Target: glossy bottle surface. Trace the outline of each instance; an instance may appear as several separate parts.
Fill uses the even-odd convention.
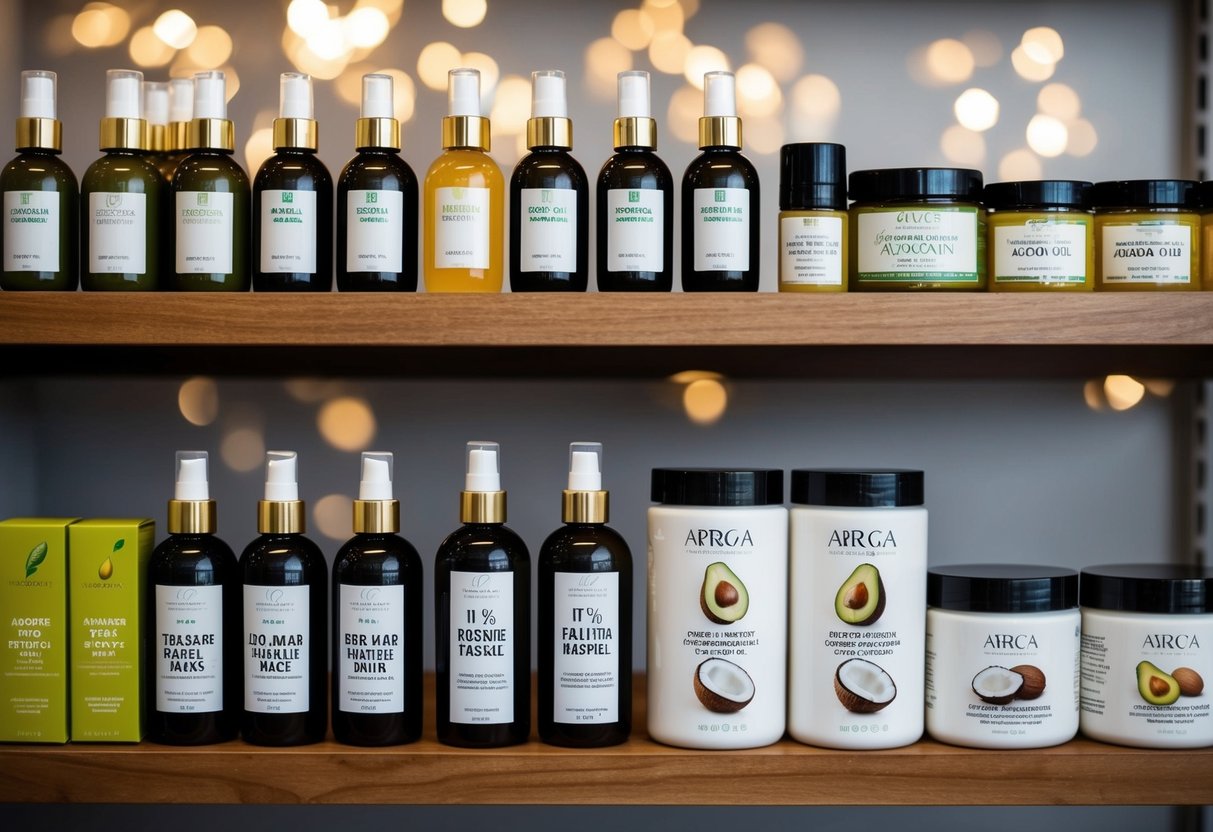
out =
[[[253,287],[255,291],[302,291],[325,292],[332,290],[333,188],[331,176],[314,151],[296,148],[281,148],[261,166],[254,180],[252,233],[253,241]],[[299,240],[291,240],[280,250],[274,246],[268,230],[283,219],[302,221],[300,226],[284,225],[288,230],[303,229]],[[314,270],[278,271],[274,263],[288,257],[293,264],[301,258],[304,266],[314,265]],[[298,192],[315,194],[314,215],[308,218],[311,208],[304,206]],[[273,212],[293,212],[285,218]],[[272,191],[283,191],[280,196]]]
[[[255,712],[248,709],[249,691],[248,666],[251,661],[247,636],[241,642],[245,657],[244,683],[246,687],[241,729],[244,740],[255,745],[286,746],[320,742],[325,736],[328,710],[326,681],[328,669],[327,566],[323,555],[315,543],[300,534],[263,534],[250,543],[241,556],[240,565],[244,586],[243,606],[248,607],[248,597],[261,591],[251,587],[306,587],[309,609],[306,636],[308,674],[305,682],[307,691],[307,711],[272,713]],[[248,635],[250,621],[244,620],[244,634]]]
[[[673,229],[674,213],[673,178],[667,166],[654,152],[645,148],[625,148],[616,148],[616,153],[607,160],[599,175],[597,186],[597,282],[599,291],[671,291],[673,283]],[[612,216],[610,191],[659,191],[662,196],[662,213],[660,225],[660,253],[649,251],[654,260],[648,268],[626,268],[624,262],[612,262],[612,242],[609,236]],[[638,193],[637,198],[643,199],[646,195]]]
[[[552,147],[535,148],[517,164],[510,182],[510,285],[512,291],[585,291],[588,283],[588,182],[583,168],[566,150]],[[566,260],[572,254],[571,270],[549,268],[553,261]],[[524,246],[523,233],[532,235],[534,245]],[[572,246],[562,244],[570,233],[574,237]],[[571,217],[566,211],[570,200],[575,210]],[[533,260],[523,261],[524,248]],[[534,191],[539,191],[539,204],[535,206]],[[544,268],[535,268],[536,262]]]
[[[422,699],[423,653],[422,641],[423,597],[421,559],[413,546],[398,535],[385,533],[356,534],[337,554],[333,574],[332,722],[334,737],[341,743],[364,746],[385,746],[416,741],[421,736],[423,707]],[[397,610],[403,621],[379,622],[385,629],[403,633],[403,641],[394,647],[375,644],[359,644],[356,639],[350,639],[342,624],[342,585],[346,587],[402,587],[402,608]],[[371,650],[373,661],[385,661],[383,651],[394,650],[403,676],[394,681],[395,690],[403,692],[403,709],[395,712],[365,698],[357,711],[344,709],[342,663],[345,652],[351,648],[357,651]],[[373,675],[373,669],[361,670],[362,675]],[[377,691],[386,687],[383,683],[374,686]],[[358,659],[364,659],[363,652],[355,652]]]
[[[553,532],[543,544],[538,561],[538,729],[542,741],[555,745],[573,747],[599,747],[625,742],[631,731],[632,691],[632,594],[633,570],[631,553],[625,541],[615,530],[602,524],[571,523]],[[589,575],[616,573],[618,606],[613,644],[617,649],[615,666],[618,689],[618,721],[592,724],[554,720],[555,668],[557,646],[561,641],[561,628],[569,623],[555,621],[556,573],[583,573]]]
[[[156,548],[149,563],[148,598],[148,630],[145,636],[150,651],[145,674],[147,705],[146,738],[154,742],[175,745],[198,745],[216,743],[234,739],[238,734],[242,709],[242,655],[241,574],[234,554],[226,543],[212,534],[172,534]],[[157,615],[156,585],[180,587],[222,587],[222,710],[196,713],[160,711],[157,704],[159,683],[157,665],[160,656],[162,627]]]
[[[167,187],[153,157],[142,151],[110,151],[87,168],[81,183],[81,285],[84,290],[133,291],[153,291],[160,288],[160,271],[163,263],[162,240],[163,200]],[[123,222],[122,211],[135,213],[124,221],[132,227],[126,238],[143,236],[142,254],[126,261],[136,267],[119,270],[104,267],[104,261],[93,263],[95,254],[102,258],[118,255],[128,257],[135,253],[122,245],[113,224]],[[117,245],[103,246],[95,252],[98,240],[102,234],[111,236]],[[142,195],[142,206],[126,204],[126,194]],[[96,207],[91,198],[93,194],[99,194]],[[135,224],[143,227],[134,231]],[[142,260],[142,271],[137,268]]]
[[[447,149],[431,166],[424,181],[424,226],[423,267],[426,290],[432,292],[466,292],[497,293],[502,289],[504,269],[504,179],[498,165],[483,151],[465,149]],[[440,246],[437,227],[441,219],[440,193],[442,189],[486,189],[487,235],[477,235],[474,246]],[[451,262],[470,262],[476,264],[470,267],[447,267],[442,264]],[[477,223],[467,223],[469,228]]]
[[[8,256],[11,242],[3,240],[10,227],[8,223],[0,223],[0,249],[3,253],[4,262],[0,263],[0,287],[4,290],[75,290],[78,284],[77,247],[76,239],[78,219],[78,189],[75,175],[56,153],[49,150],[32,149],[25,151],[8,163],[0,174],[0,192],[29,191],[59,194],[58,225],[57,269],[35,270],[9,270]],[[18,204],[28,201],[17,196]]]
[[[687,168],[682,185],[682,286],[684,291],[740,291],[755,292],[759,289],[760,233],[760,192],[758,175],[752,164],[736,149],[725,147],[707,147]],[[712,230],[722,228],[701,220],[701,212],[715,206],[700,206],[696,204],[697,191],[709,191],[717,201],[723,201],[729,189],[748,191],[747,228],[740,240],[729,240],[729,236]],[[700,267],[713,261],[732,267],[705,269]],[[748,251],[742,252],[740,245],[742,239]]]
[[[250,288],[249,236],[250,185],[246,173],[228,153],[211,150],[201,150],[190,155],[178,165],[173,177],[172,196],[168,211],[171,221],[170,232],[174,245],[173,264],[166,287],[178,291],[246,291]],[[192,192],[201,192],[194,200],[205,199],[201,193],[232,193],[231,249],[230,254],[231,269],[222,271],[182,271],[179,255],[181,229],[179,213]],[[227,261],[227,252],[223,252],[223,259]]]
[[[418,182],[410,166],[394,151],[378,148],[364,148],[344,168],[338,181],[336,218],[337,228],[336,251],[336,271],[338,291],[417,291]],[[371,191],[360,199],[369,203],[372,193],[378,201],[380,191],[401,193],[401,214],[400,267],[398,271],[362,264],[364,260],[373,263],[384,256],[380,251],[351,249],[356,226],[360,219],[358,212],[360,195],[351,196],[351,192]]]
[[[439,740],[449,745],[480,748],[498,747],[526,742],[530,731],[530,566],[528,550],[517,534],[502,524],[476,523],[462,526],[446,538],[439,548],[435,565],[435,606],[437,731]],[[510,623],[513,655],[513,722],[477,724],[451,721],[451,628],[457,624],[452,621],[452,572],[485,573],[512,573],[512,605],[514,614]]]

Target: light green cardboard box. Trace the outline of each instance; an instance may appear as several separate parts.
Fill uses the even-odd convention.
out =
[[[68,739],[69,722],[68,575],[68,529],[76,520],[71,518],[16,518],[0,521],[0,625],[3,629],[3,640],[0,644],[0,741],[17,742],[65,743]]]
[[[88,519],[69,525],[69,571],[71,638],[71,738],[73,742],[137,742],[142,739],[143,649],[143,618],[148,612],[146,604],[147,565],[154,546],[154,521],[146,519]]]

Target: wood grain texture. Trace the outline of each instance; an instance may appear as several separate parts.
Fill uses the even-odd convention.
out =
[[[1166,751],[1123,748],[1080,739],[1053,749],[1011,752],[958,749],[927,740],[904,749],[866,752],[834,751],[810,748],[786,739],[768,748],[728,752],[690,751],[655,744],[644,733],[644,679],[636,678],[636,730],[630,742],[613,748],[586,750],[556,749],[533,741],[513,748],[479,751],[447,748],[434,739],[432,705],[427,710],[427,733],[419,743],[384,749],[359,749],[332,743],[288,749],[255,748],[240,742],[184,750],[145,743],[134,746],[0,746],[0,802],[542,804],[792,805],[1205,804],[1213,802],[1213,749]],[[433,678],[427,680],[427,703],[433,703]]]

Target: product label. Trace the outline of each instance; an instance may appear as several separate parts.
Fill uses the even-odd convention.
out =
[[[956,283],[977,283],[980,278],[978,232],[978,209],[966,207],[923,206],[914,209],[866,211],[857,214],[858,279],[892,283],[929,281]]]
[[[779,278],[781,283],[792,285],[817,285],[842,286],[844,248],[844,219],[840,217],[806,216],[783,217],[780,221],[781,265]]]
[[[402,192],[393,190],[350,190],[347,197],[347,232],[346,271],[351,272],[372,272],[399,273],[403,271],[403,229],[404,197]]]
[[[694,190],[694,254],[696,271],[748,271],[750,264],[749,240],[750,216],[750,190],[743,188],[699,188]]]
[[[664,192],[654,189],[610,189],[607,194],[607,270],[618,272],[659,272],[664,268],[665,256],[663,245],[664,211]]]
[[[570,189],[532,189],[521,189],[520,196],[521,228],[520,243],[520,267],[523,272],[553,272],[570,273],[576,270],[577,205],[575,191]]]
[[[618,722],[619,680],[619,576],[617,572],[595,573],[575,573],[555,572],[554,577],[554,618],[553,721],[559,723],[597,724]]]
[[[176,271],[180,274],[230,274],[233,270],[234,195],[230,192],[184,191],[175,194],[176,232]]]
[[[89,271],[100,274],[146,274],[146,238],[147,230],[146,193],[96,192],[89,194],[87,223],[89,231]]]
[[[404,587],[400,585],[378,586],[362,586],[341,584],[339,590],[339,630],[338,709],[345,712],[358,713],[401,713],[404,709]]]
[[[992,279],[997,283],[1084,283],[1087,278],[1087,251],[1091,226],[1089,221],[1045,219],[1028,221],[1020,225],[999,225],[991,227],[994,260]]]
[[[1150,221],[1119,225],[1104,224],[1102,228],[1102,270],[1104,283],[1146,283],[1187,284],[1193,281],[1191,249],[1193,229],[1189,226],[1167,221]]]
[[[445,187],[436,189],[437,214],[435,232],[435,268],[486,269],[490,268],[490,190],[486,188],[464,187]]]
[[[260,267],[263,273],[316,273],[317,225],[316,211],[317,193],[309,190],[264,190],[261,195],[261,236]]]
[[[310,663],[310,647],[308,640],[310,621],[310,588],[306,586],[267,586],[247,585],[243,587],[245,643],[245,710],[258,713],[296,713],[309,711]]]
[[[223,588],[219,586],[175,586],[155,585],[156,642],[155,646],[156,710],[165,713],[203,713],[223,710],[223,631],[222,622]]]
[[[450,720],[455,723],[487,724],[514,722],[514,597],[512,572],[457,572],[451,572],[450,629]]]
[[[4,236],[3,249],[4,271],[58,272],[60,268],[60,196],[59,192],[34,191],[5,191],[4,196]]]

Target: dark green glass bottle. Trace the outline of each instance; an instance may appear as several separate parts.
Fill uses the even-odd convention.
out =
[[[0,174],[4,215],[0,222],[0,288],[7,290],[75,290],[78,282],[76,234],[78,198],[77,180],[70,168],[57,156],[61,151],[61,124],[57,117],[55,73],[46,71],[23,71],[21,78],[21,115],[17,120],[17,157],[8,163]]]

